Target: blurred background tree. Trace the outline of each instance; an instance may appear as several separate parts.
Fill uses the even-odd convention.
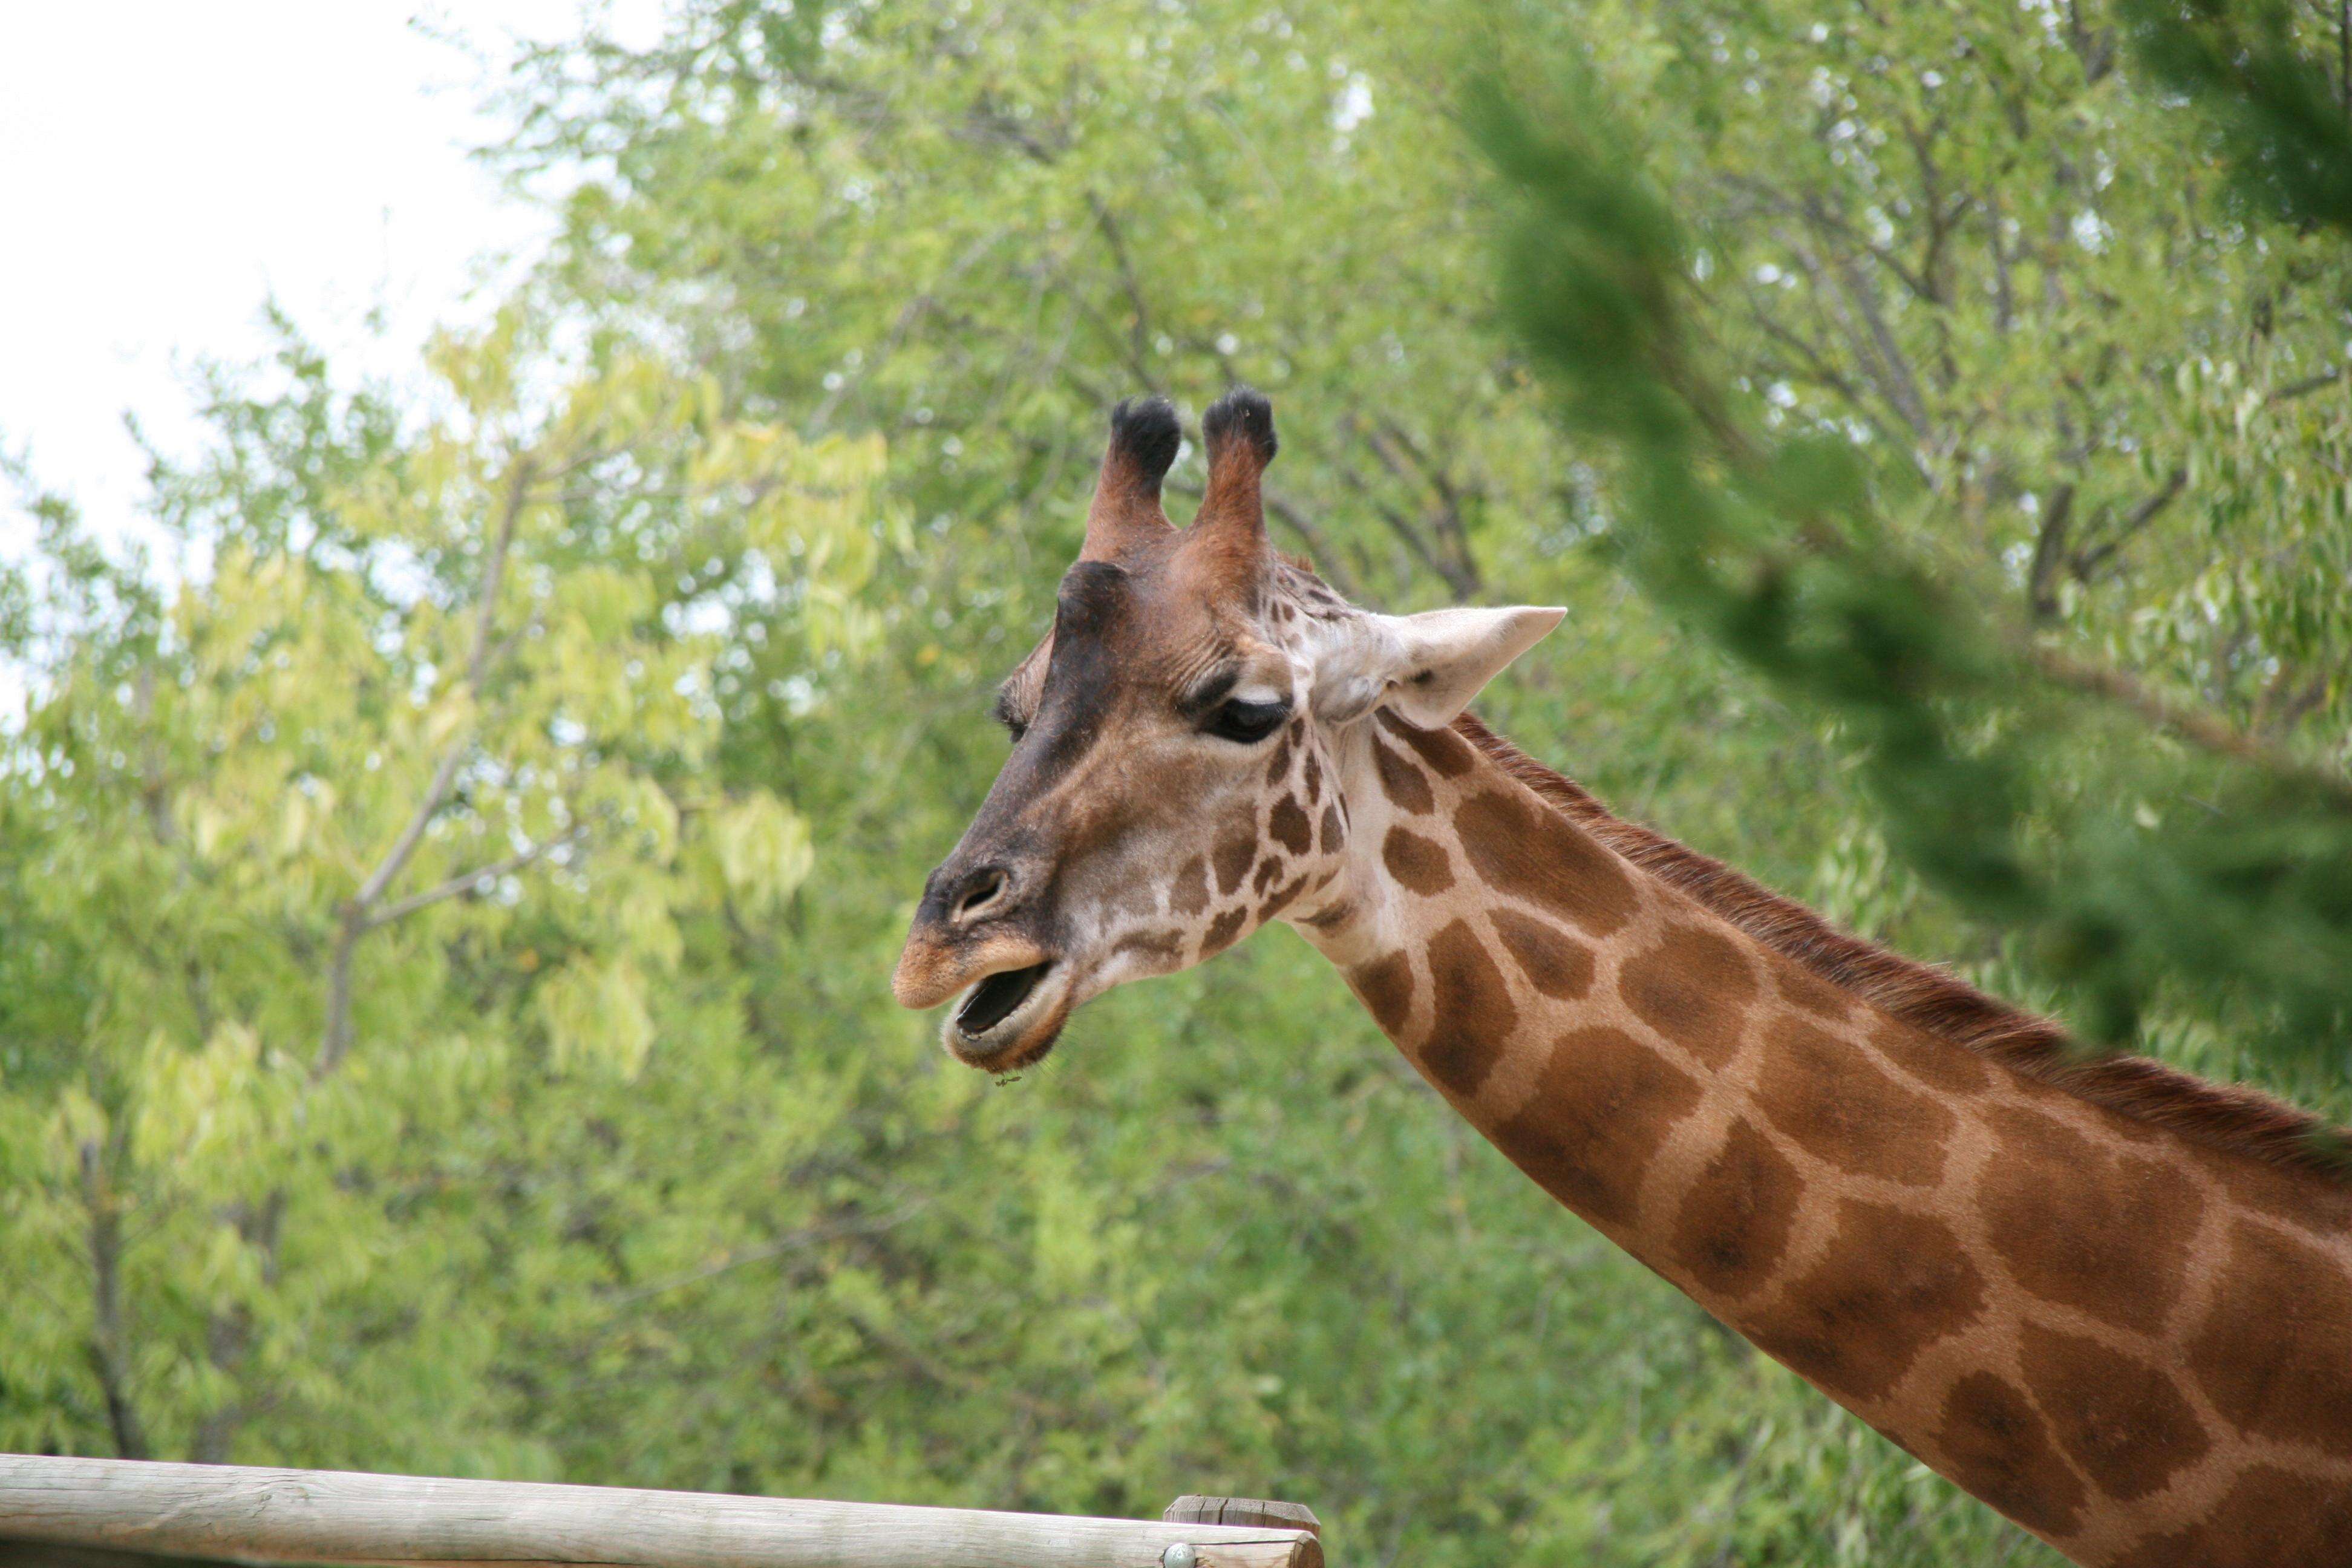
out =
[[[2310,964],[2333,951],[2300,842],[2263,847],[2311,933],[2266,955],[2250,922],[2219,934],[2213,974],[2112,928],[2132,857],[2273,787],[2301,807],[2346,759],[2346,314],[2340,245],[2249,203],[2227,125],[2105,6],[1432,5],[687,2],[651,48],[587,34],[527,52],[502,90],[513,137],[488,155],[562,221],[560,242],[491,330],[444,346],[426,397],[352,385],[291,336],[281,362],[211,381],[212,458],[157,473],[155,514],[197,564],[178,585],[91,547],[56,499],[0,609],[29,697],[0,773],[0,1272],[20,1321],[0,1354],[0,1445],[1134,1513],[1191,1489],[1309,1500],[1351,1561],[1649,1563],[2054,1561],[1739,1343],[1558,1209],[1432,1100],[1302,943],[1273,931],[1206,970],[1108,997],[1009,1092],[945,1061],[885,987],[909,901],[1000,760],[986,697],[1039,631],[1076,539],[1108,403],[1151,388],[1196,408],[1234,378],[1272,392],[1284,426],[1274,526],[1346,591],[1391,609],[1483,596],[1570,605],[1569,625],[1492,700],[1498,725],[1626,810],[1904,947],[2110,1037],[2345,1114],[2352,1079]]]

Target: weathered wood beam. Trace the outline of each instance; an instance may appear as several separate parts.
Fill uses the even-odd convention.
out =
[[[393,1564],[610,1564],[641,1568],[1161,1568],[1172,1548],[1188,1547],[1194,1568],[1323,1568],[1318,1539],[1305,1531],[575,1486],[99,1459],[0,1456],[0,1540],[249,1562]]]

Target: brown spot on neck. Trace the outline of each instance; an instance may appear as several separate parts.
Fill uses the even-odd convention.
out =
[[[2337,1258],[2253,1220],[2239,1218],[2232,1227],[2221,1281],[2189,1348],[2190,1368],[2203,1392],[2225,1418],[2248,1434],[2315,1447],[2339,1458],[2352,1458],[2352,1275]]]
[[[2115,1563],[2114,1568],[2344,1568],[2348,1559],[2345,1543],[2352,1541],[2352,1489],[2272,1463],[2250,1465],[2205,1516],[2182,1529],[2145,1538]]]
[[[1633,1221],[1643,1176],[1673,1125],[1696,1109],[1703,1092],[1697,1079],[1622,1030],[1607,1027],[1572,1029],[1554,1044],[1527,1103],[1489,1134],[1498,1148],[1559,1201],[1597,1224],[1622,1226]]]
[[[2168,1373],[2093,1339],[2026,1323],[2020,1348],[2021,1370],[2052,1424],[2059,1445],[2106,1495],[2127,1502],[2163,1489],[2176,1473],[2200,1459],[2211,1446],[2190,1405]]]
[[[1414,991],[1414,977],[1410,954],[1399,950],[1349,971],[1348,978],[1382,1030],[1393,1039],[1401,1037],[1409,1021]]]
[[[2047,1426],[2022,1391],[1990,1372],[1973,1372],[1959,1378],[1947,1394],[1935,1439],[1945,1475],[2015,1521],[2047,1536],[2064,1536],[2078,1527],[2086,1489],[2054,1447]]]
[[[1429,941],[1427,954],[1432,977],[1433,1021],[1431,1036],[1420,1054],[1423,1066],[1444,1088],[1463,1098],[1475,1095],[1500,1058],[1517,1019],[1504,977],[1472,926],[1456,919]]]
[[[1499,906],[1489,912],[1490,923],[1532,987],[1547,995],[1560,1000],[1576,1000],[1589,993],[1595,976],[1595,960],[1591,949],[1550,922]]]
[[[1767,1281],[1785,1252],[1803,1184],[1793,1165],[1748,1120],[1734,1120],[1727,1141],[1684,1196],[1675,1222],[1671,1245],[1674,1260],[1704,1289],[1733,1300],[1750,1294]]]
[[[1399,825],[1390,827],[1382,846],[1383,863],[1392,878],[1410,891],[1426,897],[1444,892],[1454,884],[1445,847]]]
[[[1763,1029],[1763,1053],[1757,1069],[1757,1103],[1767,1118],[1802,1149],[1844,1172],[1917,1187],[1938,1180],[1958,1121],[1951,1111],[1922,1091],[1904,1086],[1851,1041],[1837,1038],[1792,1014],[1779,1014]]]
[[[1386,707],[1379,710],[1379,722],[1405,742],[1440,775],[1454,779],[1467,774],[1475,764],[1476,756],[1468,744],[1450,729],[1424,730],[1411,726]]]
[[[1488,788],[1473,795],[1455,811],[1454,823],[1464,851],[1481,878],[1498,891],[1567,918],[1595,937],[1607,937],[1630,919],[1635,908],[1635,889],[1626,868],[1599,844],[1533,798],[1512,789]]]
[[[1987,1300],[1983,1278],[1956,1234],[1939,1219],[1892,1206],[1848,1197],[1838,1204],[1836,1235],[1805,1273],[1784,1287],[1757,1312],[1746,1330],[1759,1347],[1843,1402],[1870,1402],[1887,1394],[1925,1348],[1963,1329],[1979,1316]]]
[[[2159,1331],[2180,1295],[2205,1201],[2190,1176],[2161,1160],[2105,1148],[2045,1114],[1999,1105],[1986,1113],[2000,1143],[1981,1179],[1979,1203],[1988,1237],[2021,1288],[2044,1300],[2070,1306],[2114,1325],[2146,1334]],[[2063,1205],[2051,1201],[2060,1190],[2069,1194]]]
[[[1756,974],[1746,954],[1720,932],[1688,924],[1669,925],[1652,945],[1627,959],[1620,967],[1617,986],[1627,1007],[1643,1022],[1711,1066],[1721,1067],[1737,1053],[1748,1011],[1758,993]]]
[[[1370,741],[1377,775],[1384,794],[1401,810],[1416,815],[1428,815],[1434,810],[1434,794],[1427,778],[1414,763],[1400,754],[1375,737]]]

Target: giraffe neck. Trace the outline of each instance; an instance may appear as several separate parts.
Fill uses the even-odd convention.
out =
[[[2352,1196],[2342,1187],[2066,1092],[1996,1058],[1911,1026],[1819,975],[1617,854],[1455,732],[1412,731],[1383,716],[1343,733],[1335,763],[1349,816],[1349,869],[1288,917],[1342,972],[1379,1024],[1448,1102],[1546,1190],[1721,1321],[1950,1479],[2084,1563],[2352,1562]]]

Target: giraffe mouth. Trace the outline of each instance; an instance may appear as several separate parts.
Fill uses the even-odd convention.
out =
[[[1002,972],[990,975],[972,987],[954,1015],[956,1026],[968,1037],[982,1038],[1021,1007],[1029,998],[1052,964],[1050,960],[1021,969]]]
[[[1060,1017],[1050,1005],[1054,994],[1066,993],[1053,958],[1031,965],[990,974],[971,987],[950,1016],[944,1034],[950,1052],[967,1064],[996,1072],[1025,1066],[1045,1055],[1058,1034]]]

